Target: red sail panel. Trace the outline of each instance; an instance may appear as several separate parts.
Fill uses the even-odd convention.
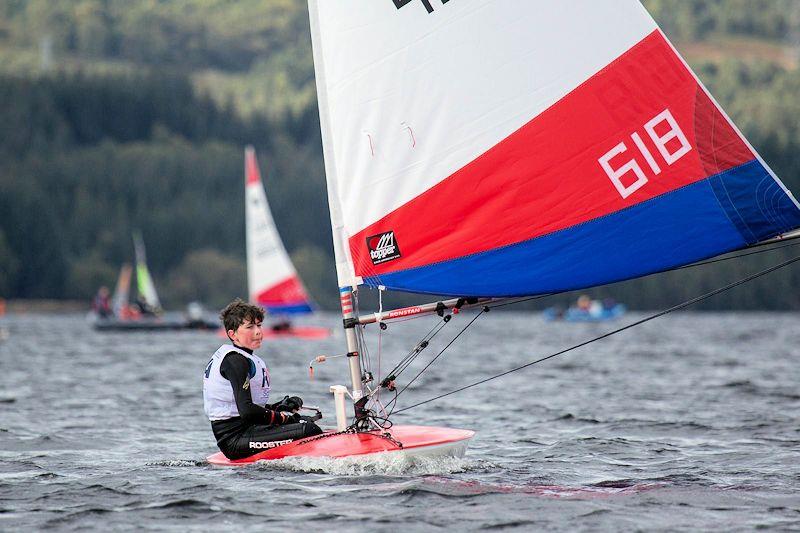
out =
[[[357,275],[372,276],[432,264],[513,244],[611,214],[755,159],[755,155],[726,120],[660,32],[656,31],[523,127],[432,188],[351,237],[349,242]]]

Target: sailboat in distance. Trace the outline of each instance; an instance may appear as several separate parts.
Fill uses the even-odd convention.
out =
[[[163,312],[159,298],[154,283],[147,267],[146,254],[144,243],[141,232],[135,231],[133,234],[134,248],[136,261],[137,299],[137,304],[143,314],[150,314],[157,315]]]
[[[338,432],[275,447],[241,462],[297,455],[354,456],[383,450],[463,454],[472,431],[391,424],[394,412],[380,398],[398,382],[402,364],[383,377],[369,374],[363,342],[368,326],[435,313],[449,321],[452,312],[472,305],[487,306],[498,299],[582,289],[660,272],[784,236],[800,226],[800,204],[731,122],[638,0],[576,0],[572,1],[434,0],[308,0],[335,255],[349,366],[350,387],[334,386]],[[393,291],[450,295],[452,299],[360,315],[357,291],[364,286]],[[344,412],[345,393],[353,399],[353,413]]]
[[[307,292],[284,246],[276,227],[263,186],[254,148],[248,145],[245,149],[245,201],[248,292],[250,301],[263,306],[268,315],[278,317],[276,322],[264,330],[264,336],[272,337],[326,338],[331,333],[327,328],[291,325],[288,316],[313,313],[313,307]]]
[[[109,316],[98,316],[93,313],[90,319],[95,329],[103,331],[126,331],[194,329],[218,329],[218,320],[202,316],[203,310],[196,303],[190,304],[188,313],[174,312],[164,312],[147,264],[145,247],[141,232],[135,231],[133,235],[135,258],[135,270],[127,262],[122,265],[112,299],[113,314]],[[134,270],[136,275],[137,295],[132,305],[129,299],[131,291],[131,281]]]
[[[128,312],[130,293],[132,270],[130,263],[124,263],[121,268],[118,277],[112,299],[112,310],[115,316],[120,317],[125,316]]]

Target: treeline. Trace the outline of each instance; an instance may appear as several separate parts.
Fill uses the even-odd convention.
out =
[[[298,39],[307,39],[307,17],[305,3],[292,0],[179,0],[157,1],[102,0],[4,0],[0,6],[0,40],[16,47],[37,48],[45,42],[54,51],[79,55],[84,57],[123,60],[141,64],[179,67],[189,69],[210,67],[236,71],[249,70],[254,63],[277,50],[296,46]]]
[[[712,34],[729,34],[759,37],[772,40],[800,44],[800,35],[797,30],[800,23],[800,3],[795,0],[643,0],[643,3],[669,36],[681,40],[695,40],[702,39]]]
[[[195,94],[185,78],[154,76],[92,77],[65,74],[43,78],[0,77],[0,206],[0,293],[7,297],[88,298],[100,284],[112,284],[122,263],[132,259],[131,232],[140,228],[149,250],[149,263],[167,303],[178,304],[198,297],[216,305],[233,294],[245,295],[244,253],[243,146],[254,141],[260,156],[275,217],[283,222],[281,230],[288,247],[298,253],[299,269],[329,257],[330,236],[320,229],[327,219],[324,175],[319,154],[317,123],[291,120],[276,123],[259,116],[245,120]]]
[[[59,151],[109,140],[122,143],[149,140],[158,128],[177,134],[191,142],[203,142],[213,138],[238,143],[254,138],[268,141],[271,128],[263,119],[242,120],[231,110],[220,109],[210,98],[198,96],[186,77],[176,75],[136,74],[97,77],[76,72],[36,78],[6,75],[0,79],[0,112],[2,116],[0,148],[17,155],[40,150]]]
[[[6,0],[0,3],[0,70],[34,73],[80,69],[97,73],[114,73],[136,71],[143,69],[165,71],[188,76],[194,86],[210,96],[223,107],[235,106],[240,114],[262,113],[280,119],[287,113],[300,114],[315,105],[314,82],[306,2],[294,0],[58,0]]]
[[[310,291],[322,306],[334,309],[337,305],[324,176],[305,2],[246,0],[162,0],[157,2],[113,0],[9,0],[0,4],[0,59],[11,59],[0,66],[0,296],[8,298],[89,298],[100,284],[113,284],[121,263],[132,261],[131,231],[142,230],[153,275],[166,307],[174,307],[196,298],[215,306],[245,292],[243,181],[243,145],[255,144],[272,209],[285,244]],[[777,63],[714,59],[693,65],[716,97],[789,188],[800,192],[800,73]],[[646,5],[677,41],[718,34],[763,37],[775,42],[793,42],[798,2],[786,0],[646,0]],[[701,294],[791,256],[790,249],[592,290],[594,296],[613,296],[637,308],[660,308]],[[702,308],[800,309],[800,269],[794,266],[704,302]],[[387,305],[419,301],[419,296],[383,301]],[[526,304],[534,307],[550,304],[553,299]],[[553,297],[564,304],[576,295]],[[50,46],[55,60],[46,66]]]

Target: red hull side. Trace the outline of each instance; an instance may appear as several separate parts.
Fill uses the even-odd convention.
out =
[[[249,464],[257,461],[279,459],[290,457],[326,457],[339,458],[391,451],[418,451],[422,449],[442,447],[466,441],[474,435],[474,431],[438,427],[416,426],[394,426],[389,432],[394,441],[381,436],[380,432],[336,434],[323,438],[314,437],[296,441],[269,449],[247,458],[231,461],[220,452],[207,457],[210,464],[225,466],[233,466]],[[401,448],[393,441],[403,443]]]
[[[315,339],[324,339],[330,337],[332,331],[328,328],[309,326],[300,326],[296,327],[292,327],[287,330],[274,331],[266,327],[262,330],[263,334],[263,338],[267,339],[290,338]],[[224,329],[217,330],[217,336],[221,338],[228,338]]]
[[[315,339],[323,339],[328,338],[331,334],[331,330],[327,328],[311,326],[293,326],[286,330],[271,330],[268,328],[263,328],[263,338],[269,338],[273,339],[278,338],[292,338]]]

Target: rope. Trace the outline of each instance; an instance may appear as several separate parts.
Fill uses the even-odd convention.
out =
[[[390,426],[371,430],[362,430],[357,427],[357,423],[352,424],[342,431],[324,433],[296,441],[297,444],[305,444],[324,439],[341,435],[351,434],[366,433],[373,434],[378,437],[386,440],[392,443],[399,448],[403,448],[402,442],[396,439],[387,431],[383,433],[379,433],[381,429],[387,430],[391,428],[391,424],[387,419],[386,421]]]
[[[400,413],[430,402],[440,399],[523,369],[608,337],[663,316],[672,312],[686,308],[699,302],[787,266],[800,261],[800,255],[781,263],[699,296],[617,329],[552,354],[530,362],[520,366],[448,392],[395,411]]]
[[[406,384],[395,396],[391,401],[387,403],[387,407],[392,404],[392,409],[389,414],[392,414],[396,405],[397,398],[425,371],[451,346],[485,311],[483,308],[479,313],[474,316],[470,321],[437,355]]]
[[[769,248],[752,251],[726,257],[712,259],[688,265],[685,265],[671,269],[673,271],[716,263],[763,253],[771,252],[777,250],[791,247],[800,246],[800,242],[793,242]]]
[[[678,270],[693,268],[740,258],[770,252],[791,247],[800,246],[800,242],[792,242],[790,243],[772,247],[719,258],[712,259],[672,268],[663,272],[679,271]],[[560,292],[549,293],[507,301],[495,304],[488,304],[492,309],[539,299],[570,291],[558,291]]]
[[[387,377],[392,376],[397,377],[404,372],[422,351],[428,346],[430,342],[444,327],[450,320],[450,315],[445,315],[442,320],[438,321],[422,338],[417,344],[392,370],[387,373]]]

